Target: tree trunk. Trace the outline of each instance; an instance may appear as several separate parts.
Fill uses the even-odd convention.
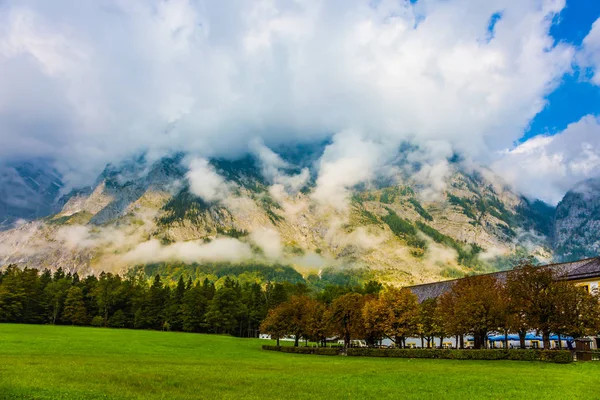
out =
[[[439,348],[442,349],[443,347],[443,341],[444,337],[442,336],[440,336],[440,343]]]
[[[464,349],[464,336],[461,334],[459,337],[460,345],[460,349]]]
[[[562,345],[561,336],[559,332],[558,337],[558,349],[561,350],[562,350]]]
[[[545,350],[549,350],[550,348],[550,341],[549,339],[550,335],[548,331],[544,331],[542,336],[543,342],[544,343],[543,347]]]
[[[297,347],[299,346],[299,335],[297,334],[296,333],[295,338],[294,346]]]
[[[421,338],[421,348],[425,347],[424,346],[424,338],[421,334],[420,340]]]
[[[519,334],[520,348],[521,349],[526,349],[526,340],[525,342],[526,335],[526,331],[522,330],[521,330],[517,333]]]
[[[276,340],[278,342],[276,344],[278,348],[280,345],[280,339],[278,336]]]
[[[505,330],[504,335],[504,348],[507,349],[508,349],[508,332],[509,331]]]

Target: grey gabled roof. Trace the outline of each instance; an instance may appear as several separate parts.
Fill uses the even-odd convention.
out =
[[[554,269],[559,275],[564,276],[566,280],[576,280],[596,277],[600,277],[600,257],[595,257],[572,262],[550,264],[539,267],[544,267]],[[407,287],[418,297],[419,303],[427,299],[437,297],[450,290],[453,284],[457,281],[464,278],[451,280],[417,285]],[[493,275],[501,281],[504,281],[509,271],[501,271],[484,275]]]
[[[567,280],[574,280],[585,279],[589,278],[600,277],[600,257],[596,257],[598,258],[588,259],[588,263],[584,263],[573,269],[567,274]]]

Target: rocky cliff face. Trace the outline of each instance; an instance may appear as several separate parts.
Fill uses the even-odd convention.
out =
[[[553,234],[553,240],[555,252],[558,259],[566,261],[598,256],[600,252],[600,179],[591,179],[580,183],[573,189],[567,193],[561,202],[557,205]]]
[[[60,201],[62,210],[43,219],[0,233],[0,265],[15,262],[25,265],[91,272],[103,270],[123,270],[135,264],[162,261],[243,261],[251,258],[271,262],[282,262],[294,265],[298,270],[317,272],[327,266],[368,268],[376,278],[389,282],[418,283],[507,266],[506,261],[519,254],[531,253],[547,261],[552,255],[546,239],[549,218],[554,209],[530,202],[506,188],[488,171],[466,173],[456,168],[444,191],[436,193],[425,192],[408,176],[397,175],[384,184],[374,183],[354,189],[346,207],[340,209],[320,204],[312,196],[314,183],[309,182],[298,192],[289,193],[266,182],[257,163],[250,157],[235,161],[212,160],[211,165],[227,185],[229,196],[209,203],[194,195],[187,183],[181,155],[149,163],[142,159],[119,166],[109,166],[99,177],[95,187],[74,191]]]
[[[62,186],[59,174],[46,163],[40,160],[33,162],[12,163],[0,167],[0,229],[6,229],[20,219],[30,220],[48,215],[53,211],[53,207]]]

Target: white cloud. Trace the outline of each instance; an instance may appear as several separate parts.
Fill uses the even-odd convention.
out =
[[[139,244],[136,248],[124,255],[123,259],[128,262],[133,263],[145,263],[177,260],[189,263],[204,261],[227,261],[238,262],[252,257],[252,252],[249,245],[236,239],[228,238],[218,238],[209,243],[203,244],[195,242],[181,242],[165,246],[161,245],[158,240],[150,240]]]
[[[354,131],[346,131],[335,135],[332,144],[327,147],[320,161],[318,177],[316,183],[316,187],[312,196],[319,204],[329,205],[341,210],[347,208],[347,196],[350,188],[358,184],[374,178],[379,168],[389,162],[396,152],[394,147],[367,139],[359,133]]]
[[[250,235],[250,240],[262,249],[266,257],[270,259],[279,259],[282,255],[282,247],[281,240],[280,236],[278,232],[272,229],[264,228],[259,228],[252,231]]]
[[[293,167],[265,145],[260,138],[254,138],[250,143],[250,149],[257,157],[260,163],[262,170],[262,174],[265,179],[275,186],[281,186],[286,190],[288,194],[295,194],[305,186],[310,176],[310,172],[308,168],[303,168],[298,174],[288,174],[284,171]]]
[[[569,72],[575,49],[563,43],[555,44],[548,32],[553,18],[565,5],[564,0],[421,0],[416,2],[349,0],[342,1],[290,0],[137,0],[71,1],[5,0],[0,7],[0,135],[0,158],[42,156],[53,158],[71,184],[90,183],[105,164],[144,150],[157,154],[172,151],[188,151],[201,157],[232,154],[247,150],[249,140],[258,136],[269,146],[292,140],[321,139],[337,132],[361,131],[365,143],[391,143],[411,140],[417,143],[440,142],[481,160],[516,141],[565,72]],[[367,156],[355,155],[321,162],[321,187],[330,187],[332,195],[370,175],[351,164],[356,158],[373,168]],[[502,11],[491,41],[488,26],[492,14]],[[351,178],[332,172],[331,168],[344,169],[347,161]],[[443,170],[443,165],[431,162],[432,169]],[[337,176],[343,183],[333,184]]]
[[[583,49],[580,55],[580,62],[585,67],[590,67],[593,71],[592,82],[600,86],[600,17],[594,23],[590,31],[583,41],[582,45]]]
[[[220,201],[226,199],[230,194],[230,190],[229,185],[221,175],[219,175],[206,159],[197,159],[192,160],[189,165],[189,170],[186,176],[190,186],[190,191],[204,200],[210,202]]]
[[[500,174],[510,183],[523,193],[533,198],[539,198],[553,204],[561,200],[564,193],[580,181],[598,175],[600,171],[600,118],[590,115],[584,117],[578,122],[570,124],[565,130],[554,136],[537,136],[504,153],[499,160],[492,165],[493,169]]]

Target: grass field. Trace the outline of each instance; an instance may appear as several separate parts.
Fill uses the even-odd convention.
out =
[[[45,326],[0,324],[0,399],[216,399],[241,398],[264,399],[368,399],[502,399],[517,398],[540,399],[600,399],[600,363],[559,365],[536,362],[427,360],[336,357],[288,354],[260,350],[265,341],[242,339],[220,336],[164,332]]]

